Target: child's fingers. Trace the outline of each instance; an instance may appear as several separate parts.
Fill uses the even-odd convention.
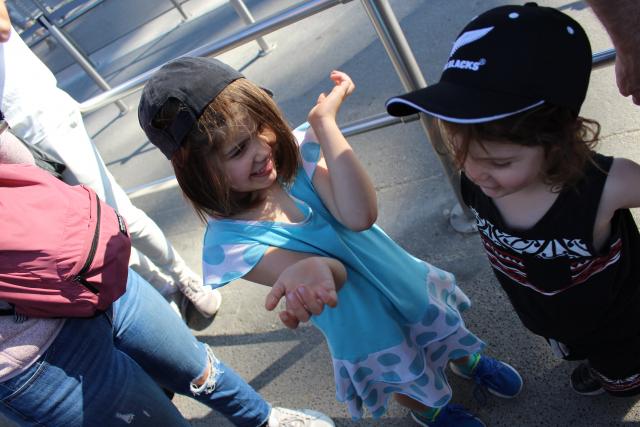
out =
[[[293,316],[299,321],[303,322],[307,322],[310,317],[310,313],[305,307],[302,302],[298,297],[297,292],[287,292],[286,297],[286,302],[287,310],[288,314]]]
[[[337,307],[337,295],[336,291],[332,289],[327,289],[321,288],[316,290],[316,294],[319,299],[325,304],[331,307]]]
[[[345,95],[349,95],[355,90],[355,86],[352,80],[347,73],[335,70],[331,72],[330,77],[334,82],[338,86],[345,90]]]
[[[325,97],[326,99],[326,95],[325,93],[321,93],[318,97],[317,100],[317,104],[319,104],[324,101]]]
[[[271,290],[267,295],[265,299],[265,307],[268,311],[272,311],[277,306],[279,302],[285,294],[286,290],[284,286],[281,282],[276,282],[271,289]]]
[[[312,314],[318,315],[322,312],[324,305],[323,301],[319,300],[314,291],[304,286],[300,286],[297,290],[298,296],[301,300],[305,308]]]
[[[279,313],[279,316],[282,323],[287,327],[291,329],[295,329],[299,326],[299,322],[294,316],[293,318],[290,314],[285,311]]]

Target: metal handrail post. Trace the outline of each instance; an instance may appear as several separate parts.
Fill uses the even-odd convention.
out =
[[[364,7],[406,91],[412,91],[426,86],[426,82],[397,19],[387,0],[361,0]],[[445,154],[447,152],[442,135],[435,119],[420,113],[420,123],[441,163],[447,178],[454,192],[458,203],[451,211],[449,220],[453,228],[459,232],[470,232],[475,231],[475,223],[470,212],[462,200],[460,191],[459,174],[451,158]]]
[[[76,47],[62,32],[58,27],[53,24],[43,15],[38,18],[38,20],[49,32],[69,53],[76,61],[95,82],[102,89],[106,91],[110,90],[111,88],[104,78],[98,73],[85,55],[79,51]],[[117,100],[116,103],[121,113],[124,114],[129,111],[128,107],[122,100]]]
[[[247,7],[245,3],[241,0],[229,0],[229,1],[236,12],[241,18],[245,23],[250,25],[255,23],[255,19]],[[277,46],[274,44],[270,46],[267,42],[263,37],[257,37],[256,41],[260,47],[259,56],[264,56],[271,52]]]
[[[352,0],[310,0],[294,6],[272,17],[265,18],[251,25],[220,40],[206,44],[181,56],[208,56],[220,54],[254,39],[279,29],[337,5],[347,3]],[[80,104],[80,112],[87,113],[96,110],[138,90],[161,66],[159,66],[141,74],[119,85]]]
[[[179,12],[182,16],[184,21],[186,21],[188,20],[188,16],[184,10],[183,9],[179,1],[180,0],[171,0],[171,1],[175,7]]]

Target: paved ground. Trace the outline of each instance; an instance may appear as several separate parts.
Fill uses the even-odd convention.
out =
[[[524,330],[493,277],[476,235],[461,235],[450,229],[445,214],[456,202],[436,158],[416,121],[351,138],[353,145],[375,181],[380,205],[379,224],[398,242],[415,255],[455,273],[475,305],[466,317],[467,325],[489,344],[488,353],[507,361],[519,369],[526,382],[522,395],[510,402],[492,398],[481,408],[473,399],[471,385],[453,377],[454,401],[472,408],[490,426],[599,426],[640,424],[640,408],[635,399],[582,398],[569,389],[568,376],[574,365],[554,359],[543,341]],[[359,2],[351,1],[265,37],[278,48],[266,57],[257,58],[257,45],[251,42],[220,57],[240,69],[250,78],[271,89],[292,123],[302,122],[319,92],[330,88],[329,70],[341,69],[351,74],[358,88],[339,116],[343,123],[382,112],[385,99],[402,91],[401,85]],[[394,404],[382,420],[351,421],[344,406],[336,402],[327,347],[320,333],[308,325],[292,332],[281,325],[274,314],[265,312],[261,305],[266,291],[258,285],[242,281],[223,288],[224,304],[213,324],[195,324],[194,334],[213,346],[218,356],[236,369],[273,404],[294,407],[309,407],[324,411],[335,419],[337,426],[412,426],[405,410]],[[190,0],[183,6],[193,17],[181,24],[179,14],[159,1],[124,2],[108,1],[95,19],[76,23],[70,33],[87,48],[102,74],[114,85],[242,26],[230,7],[220,1]],[[436,79],[459,29],[473,16],[504,1],[431,0],[393,0],[392,4],[428,82]],[[125,99],[134,111],[122,117],[112,105],[85,117],[86,125],[115,176],[126,189],[171,174],[168,163],[146,140],[138,126],[135,111],[139,96],[139,92]],[[604,128],[599,151],[640,159],[640,109],[618,95],[611,66],[595,71],[583,114],[600,120]],[[202,227],[174,185],[161,191],[136,197],[134,201],[157,221],[191,266],[199,271]],[[66,67],[58,51],[42,46],[34,48],[57,72],[61,86],[81,101],[98,92],[77,67]],[[605,33],[584,3],[550,0],[538,3],[559,7],[585,25],[596,52],[611,46]],[[229,426],[210,409],[180,396],[174,402],[193,426]],[[257,19],[296,3],[291,0],[247,1]],[[103,46],[101,37],[108,37],[109,43]]]

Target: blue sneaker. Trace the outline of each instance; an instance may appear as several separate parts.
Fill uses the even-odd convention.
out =
[[[485,355],[481,355],[480,359],[473,371],[471,376],[466,375],[453,363],[449,364],[452,371],[459,376],[468,379],[472,379],[482,388],[497,396],[504,398],[512,398],[518,395],[522,389],[523,385],[523,381],[520,375],[513,367],[506,363],[492,358]]]
[[[440,412],[432,422],[428,420],[417,412],[411,411],[411,416],[418,425],[425,427],[486,427],[484,423],[478,418],[459,405],[453,404],[449,404],[442,408]]]

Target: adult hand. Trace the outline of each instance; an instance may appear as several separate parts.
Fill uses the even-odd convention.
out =
[[[627,53],[620,51],[616,52],[615,72],[617,84],[620,92],[623,96],[631,96],[635,105],[640,105],[640,45],[634,51]]]
[[[4,43],[4,42],[8,41],[11,35],[11,23],[9,14],[6,6],[5,1],[0,0],[0,43]]]
[[[605,28],[610,36],[616,51],[616,61],[615,68],[616,80],[620,93],[624,96],[631,96],[634,103],[640,106],[640,2],[636,0],[587,0],[593,11]]]

